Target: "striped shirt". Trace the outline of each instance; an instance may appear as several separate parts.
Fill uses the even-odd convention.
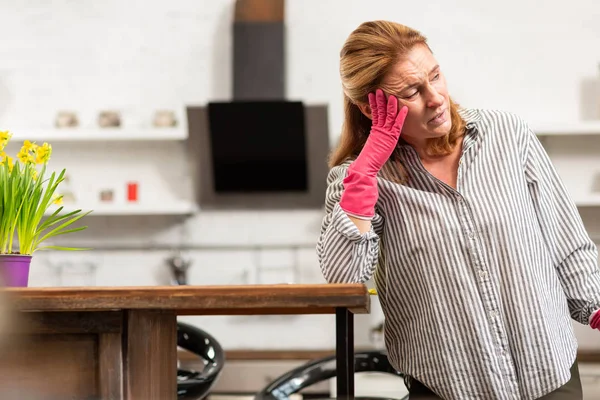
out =
[[[467,125],[459,166],[457,190],[431,175],[423,166],[416,152],[410,145],[399,142],[400,158],[408,173],[408,183],[401,185],[385,178],[395,173],[388,162],[378,176],[379,197],[371,230],[362,235],[338,204],[349,161],[330,170],[326,198],[326,212],[317,246],[317,253],[322,271],[328,282],[365,282],[373,276],[385,318],[385,342],[390,360],[397,370],[420,381],[444,399],[456,400],[483,399],[513,400],[536,399],[560,387],[570,379],[570,368],[575,361],[577,345],[571,318],[586,325],[592,312],[600,307],[600,273],[597,248],[586,232],[577,209],[537,137],[520,117],[508,112],[469,109],[460,111]]]

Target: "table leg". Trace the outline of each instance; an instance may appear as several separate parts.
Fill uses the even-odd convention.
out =
[[[127,400],[175,400],[177,396],[177,335],[176,316],[174,312],[168,311],[128,310],[126,318],[125,357],[124,364]]]
[[[350,400],[354,399],[354,315],[347,308],[336,308],[336,358],[337,380],[337,400]]]

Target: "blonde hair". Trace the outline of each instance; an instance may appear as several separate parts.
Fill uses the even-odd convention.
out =
[[[371,120],[362,113],[357,104],[368,104],[368,93],[373,92],[381,86],[384,78],[396,63],[400,59],[416,45],[423,45],[430,49],[424,36],[418,31],[397,23],[386,21],[372,21],[363,23],[349,35],[340,53],[340,73],[344,96],[344,120],[339,144],[330,155],[329,162],[330,167],[342,164],[345,160],[358,156],[366,141],[371,128]],[[427,153],[431,155],[445,155],[452,151],[465,130],[465,123],[458,112],[458,105],[450,99],[450,109],[452,126],[448,135],[440,138],[434,138],[427,141]],[[396,163],[401,182],[406,180],[405,170],[399,162],[396,149],[389,161]]]

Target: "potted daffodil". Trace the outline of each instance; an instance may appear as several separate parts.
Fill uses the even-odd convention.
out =
[[[84,230],[87,226],[71,227],[72,224],[92,211],[82,213],[80,209],[62,214],[63,207],[59,206],[56,210],[50,213],[49,208],[55,204],[60,204],[62,199],[57,190],[65,175],[65,168],[58,174],[54,171],[47,176],[47,165],[53,149],[47,142],[40,145],[26,140],[15,158],[8,156],[4,151],[12,136],[8,131],[0,131],[0,278],[6,286],[28,286],[30,262],[35,251],[46,249],[65,250],[81,250],[83,249],[55,246],[42,246],[43,242],[55,236]]]

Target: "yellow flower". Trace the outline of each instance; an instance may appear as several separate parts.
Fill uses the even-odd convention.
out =
[[[1,159],[0,162],[1,163],[8,166],[9,168],[9,172],[13,172],[12,171],[14,165],[13,158],[7,155],[7,153],[3,151],[1,151],[0,154]]]
[[[34,157],[22,148],[20,152],[17,155],[18,159],[24,164],[28,164],[36,162],[35,161]]]
[[[46,163],[49,161],[52,151],[52,146],[45,142],[42,146],[36,146],[35,151],[35,162],[38,164]]]
[[[7,144],[10,140],[12,136],[12,134],[7,131],[0,131],[0,150],[4,150]]]
[[[2,158],[1,163],[5,165],[8,165],[9,171],[10,172],[12,172],[14,166],[14,162],[12,157],[8,156],[3,152],[2,153]]]
[[[36,153],[36,149],[40,146],[28,140],[25,140],[18,155],[18,157],[22,163],[31,164],[35,162],[37,158],[34,158],[34,154]]]
[[[38,146],[34,143],[30,142],[29,140],[25,140],[22,147],[21,151],[25,151],[27,152],[31,151],[35,151]]]
[[[34,181],[37,180],[38,175],[38,171],[34,169],[32,173],[32,178]]]
[[[60,196],[55,196],[53,200],[53,203],[57,205],[59,205],[63,203],[63,195],[58,195]]]

